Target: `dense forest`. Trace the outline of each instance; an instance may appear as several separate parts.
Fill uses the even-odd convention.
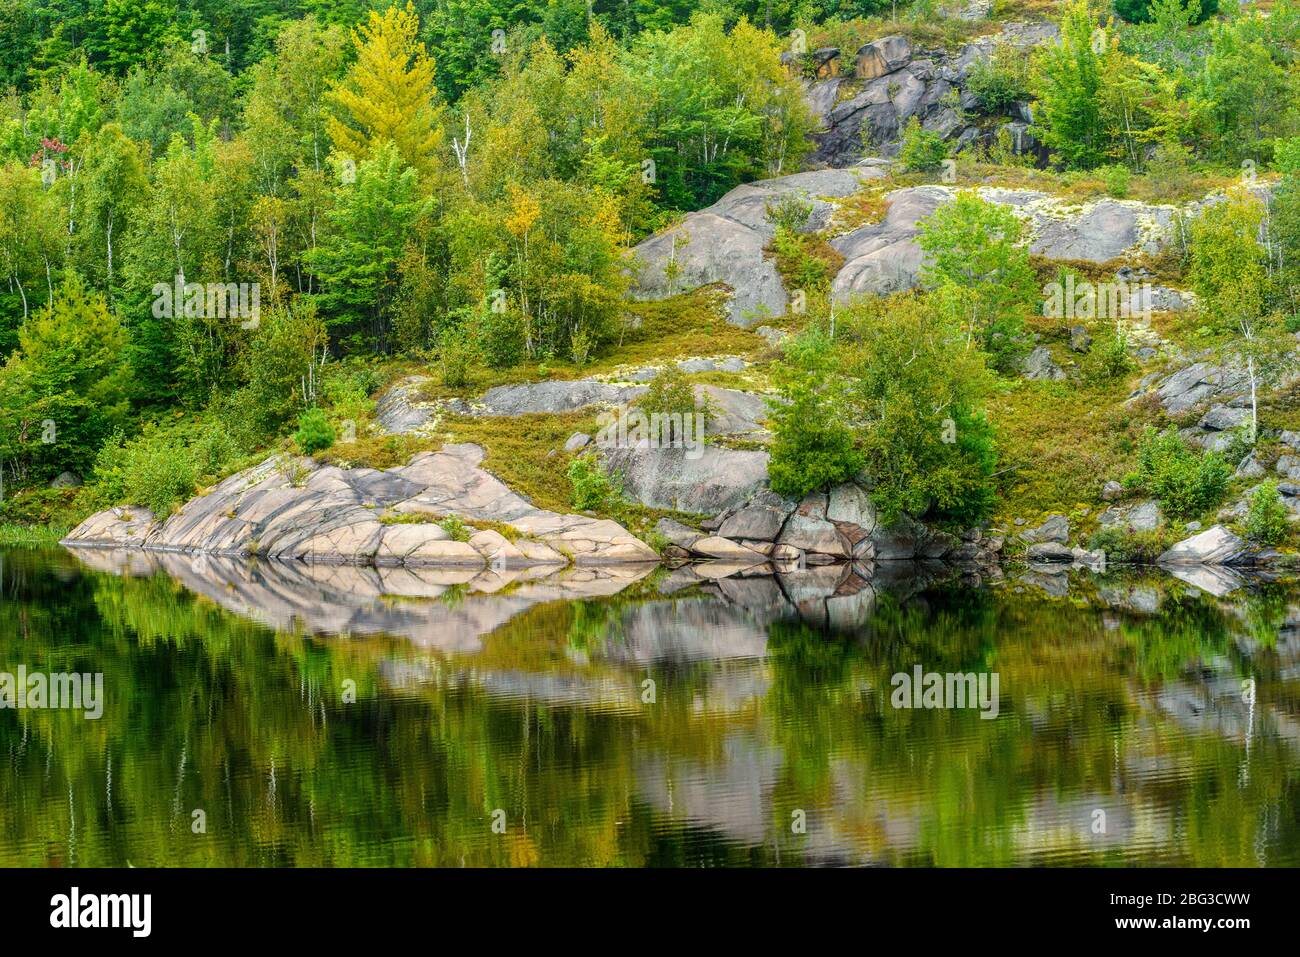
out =
[[[364,447],[377,390],[411,368],[431,370],[449,394],[503,381],[572,376],[708,303],[685,295],[649,326],[628,300],[634,245],[747,182],[802,170],[817,124],[803,93],[818,47],[845,49],[897,32],[941,48],[989,29],[937,3],[866,0],[429,0],[403,5],[361,0],[0,0],[0,351],[0,455],[7,520],[59,524],[109,504],[134,503],[165,510],[277,447],[322,454],[349,428]],[[1183,333],[1248,365],[1253,389],[1276,384],[1294,348],[1300,268],[1300,10],[1285,1],[1219,11],[1212,0],[1121,0],[1109,5],[997,2],[992,18],[1059,21],[1060,38],[1025,55],[1002,47],[971,78],[982,110],[1028,103],[1038,155],[1012,155],[997,144],[956,154],[957,181],[1052,183],[1052,189],[1174,203],[1221,195],[1180,225],[1180,243],[1158,267],[1197,297]],[[807,312],[775,319],[793,333],[770,372],[773,487],[795,496],[870,470],[880,508],[971,524],[993,514],[1017,437],[992,415],[1042,324],[1041,265],[1029,256],[1021,221],[970,192],[943,208],[922,229],[927,279],[921,291],[833,303],[824,246],[801,230],[807,209],[775,208],[772,256],[809,291]],[[1122,451],[1140,479],[1195,514],[1222,496],[1232,471],[1151,429]],[[1119,324],[1099,329],[1083,370],[1086,388],[1117,393],[1138,369]],[[951,149],[943,138],[912,123],[902,135],[894,183],[937,182]],[[694,402],[664,380],[653,401]],[[49,489],[66,472],[85,486]]]

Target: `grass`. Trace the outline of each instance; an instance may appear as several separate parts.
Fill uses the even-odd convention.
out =
[[[1083,202],[1111,198],[1107,185],[1098,172],[1088,171],[1062,173],[1030,166],[969,159],[963,156],[957,158],[957,187],[990,186],[1041,191],[1060,198]],[[1240,171],[1191,170],[1176,179],[1161,175],[1130,173],[1127,190],[1122,198],[1152,204],[1181,204],[1202,199],[1211,192],[1225,188],[1240,180]]]
[[[1003,474],[999,521],[1017,517],[1029,519],[1049,513],[1094,512],[1102,503],[1100,492],[1105,480],[1121,480],[1134,466],[1138,439],[1145,424],[1153,424],[1157,416],[1143,403],[1124,404],[1131,386],[1123,380],[1107,386],[1077,386],[1060,382],[1023,382],[1016,382],[989,402],[989,416],[998,429]]]
[[[863,189],[847,197],[834,201],[836,205],[828,231],[832,235],[842,235],[864,226],[879,224],[885,217],[888,207],[885,194],[895,186],[887,179],[882,181],[875,181]]]
[[[540,508],[562,513],[575,512],[567,469],[574,456],[562,451],[565,442],[575,431],[595,435],[597,428],[596,411],[588,409],[566,414],[532,414],[509,417],[454,418],[447,425],[451,442],[474,442],[486,450],[482,467]],[[639,538],[647,541],[660,518],[668,517],[689,525],[697,524],[700,516],[649,507],[623,500],[606,512],[595,514],[617,521]]]
[[[572,511],[567,469],[571,456],[563,452],[563,445],[572,434],[581,431],[593,436],[597,430],[596,411],[589,409],[565,414],[528,414],[516,416],[450,418],[445,425],[450,441],[475,443],[487,451],[482,466],[539,507],[558,512]]]
[[[343,468],[361,468],[388,469],[404,465],[416,454],[423,451],[436,451],[443,444],[437,438],[404,434],[396,435],[383,434],[363,437],[359,435],[356,441],[347,443],[338,443],[314,456],[318,462]]]
[[[768,349],[766,341],[755,333],[727,322],[725,309],[728,292],[722,285],[712,285],[662,300],[629,302],[626,306],[625,327],[621,335],[605,345],[594,361],[581,365],[557,357],[526,362],[504,369],[492,369],[480,362],[473,363],[466,386],[454,388],[442,384],[439,374],[427,368],[409,370],[432,375],[429,382],[422,390],[422,398],[428,401],[478,395],[493,386],[545,380],[570,380],[614,373],[619,369],[658,364],[692,356],[736,355],[756,356]]]
[[[70,527],[41,525],[29,525],[6,522],[0,524],[0,546],[45,546],[57,544],[70,531]]]

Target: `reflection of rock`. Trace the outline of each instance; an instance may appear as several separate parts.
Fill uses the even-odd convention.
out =
[[[339,468],[302,460],[286,465],[278,456],[230,477],[189,502],[159,526],[136,517],[139,510],[112,509],[96,514],[70,533],[64,543],[75,546],[116,546],[130,544],[149,549],[363,564],[514,566],[563,563],[570,557],[579,564],[658,560],[657,554],[615,522],[540,510],[479,466],[484,454],[478,446],[446,445],[441,452],[417,454],[406,466],[387,470]],[[513,543],[484,534],[458,543],[434,522],[386,524],[379,519],[383,509],[406,515],[456,516],[467,521],[506,523],[522,535]],[[297,467],[305,473],[299,479],[287,474]]]
[[[216,556],[150,552],[131,550],[79,550],[74,553],[98,570],[140,575],[146,562],[153,572],[165,572],[189,589],[230,612],[287,632],[300,628],[315,634],[394,634],[418,645],[450,652],[477,652],[482,637],[532,607],[547,602],[613,596],[652,571],[651,566],[637,565],[600,569],[570,568],[559,571],[543,568],[491,571],[467,568],[391,568],[267,561],[253,562]]]
[[[596,657],[613,662],[642,664],[653,661],[683,661],[758,658],[766,655],[767,627],[773,616],[772,610],[704,597],[638,603],[620,610],[615,624],[610,627],[608,638],[595,653]],[[753,579],[748,581],[768,581],[772,579]]]
[[[1180,565],[1169,565],[1168,572],[1177,578],[1195,587],[1216,597],[1224,597],[1244,585],[1242,577],[1228,567],[1201,565],[1184,566]]]
[[[658,812],[672,818],[715,829],[730,839],[753,845],[765,843],[772,819],[771,797],[785,759],[782,752],[751,733],[737,731],[726,736],[709,760],[646,752],[636,761],[635,772],[638,796]]]

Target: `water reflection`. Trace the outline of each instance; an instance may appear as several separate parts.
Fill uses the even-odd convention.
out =
[[[104,671],[107,709],[98,723],[54,711],[1,711],[0,863],[528,865],[769,864],[1003,865],[1040,863],[1242,865],[1300,864],[1296,795],[1300,777],[1300,593],[1290,582],[1101,575],[1043,567],[981,577],[939,564],[820,567],[777,578],[734,568],[571,570],[543,576],[249,563],[175,555],[83,551],[4,554],[0,671],[18,665]],[[1000,717],[988,722],[972,710],[897,710],[890,705],[890,676],[918,665],[939,672],[996,671],[1000,676]],[[501,808],[510,824],[504,836],[491,833],[490,814]],[[208,833],[192,833],[192,811],[205,810]]]

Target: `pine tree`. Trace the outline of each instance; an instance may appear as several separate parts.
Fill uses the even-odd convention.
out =
[[[328,131],[336,149],[358,161],[369,158],[381,142],[392,141],[405,163],[427,178],[437,173],[443,143],[442,112],[434,83],[435,65],[417,36],[420,22],[410,2],[404,10],[392,7],[382,14],[371,12],[368,24],[352,34],[358,58],[343,82],[330,95],[340,114],[329,122]]]

